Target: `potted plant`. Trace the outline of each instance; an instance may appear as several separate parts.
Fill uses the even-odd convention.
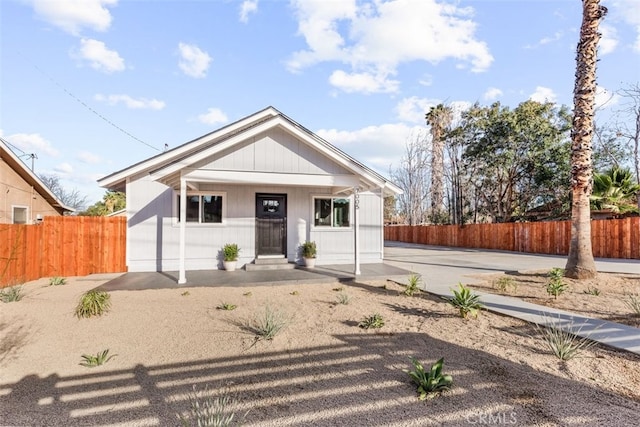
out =
[[[315,264],[315,261],[317,253],[317,249],[315,241],[305,241],[301,246],[302,257],[303,257],[305,262],[305,266],[309,268],[314,268]]]
[[[233,271],[236,269],[236,265],[238,257],[240,250],[237,244],[233,243],[229,243],[224,245],[222,250],[223,254],[223,265],[225,270],[229,271]]]

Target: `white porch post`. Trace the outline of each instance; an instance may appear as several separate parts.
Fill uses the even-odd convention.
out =
[[[359,187],[354,187],[354,275],[361,275],[360,266],[359,240]]]
[[[380,210],[381,218],[381,222],[382,226],[381,233],[381,245],[380,250],[381,260],[384,260],[384,255],[385,247],[384,243],[385,215],[385,203],[384,190],[384,186],[380,186],[380,190],[381,212]]]
[[[179,244],[179,275],[178,284],[184,284],[188,281],[186,279],[185,262],[185,254],[186,246],[185,242],[186,236],[186,207],[187,187],[185,177],[180,177],[180,204],[179,208],[180,212],[180,221]]]

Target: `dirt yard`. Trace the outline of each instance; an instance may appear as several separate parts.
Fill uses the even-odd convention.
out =
[[[77,319],[73,311],[81,294],[103,283],[73,278],[64,286],[47,286],[46,279],[26,284],[24,300],[0,305],[0,426],[179,426],[176,413],[188,413],[187,395],[194,387],[216,394],[225,389],[237,399],[236,418],[248,411],[244,423],[251,426],[453,426],[499,424],[530,426],[636,426],[640,412],[640,357],[595,346],[577,358],[562,363],[547,351],[535,328],[521,321],[482,311],[478,319],[463,320],[444,300],[423,294],[412,297],[401,296],[402,287],[391,282],[359,282],[344,284],[198,288],[111,292],[112,308],[104,317]],[[574,285],[555,302],[535,291],[534,281],[543,277],[520,275],[516,294],[533,302],[542,302],[615,320],[624,313],[608,281],[596,282],[600,296],[584,294],[581,286]],[[427,366],[444,356],[444,372],[453,376],[453,389],[428,401],[418,401],[415,387],[404,370],[410,368],[409,356],[415,356]],[[287,326],[271,341],[259,340],[246,328],[256,316],[264,314],[266,306],[288,318]],[[89,368],[79,365],[83,354],[95,354],[106,349],[116,356],[103,366]],[[358,328],[358,322],[377,312],[386,323],[378,330]],[[632,292],[636,283],[621,278],[619,292]],[[215,308],[223,303],[238,305],[234,311]],[[347,305],[337,303],[343,293],[351,297]]]
[[[640,328],[640,317],[631,308],[628,304],[632,295],[640,299],[640,275],[603,273],[599,273],[596,278],[582,281],[565,278],[563,280],[567,286],[565,291],[559,296],[555,298],[547,293],[546,288],[549,279],[547,270],[540,270],[476,276],[474,278],[483,279],[483,283],[470,285],[471,287],[483,291],[515,297],[536,304],[544,305],[576,313],[587,316],[624,324]]]

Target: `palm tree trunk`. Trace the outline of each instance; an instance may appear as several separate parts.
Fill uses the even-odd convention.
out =
[[[577,50],[574,98],[573,128],[571,132],[572,146],[571,169],[572,203],[572,222],[569,254],[565,270],[565,276],[580,279],[596,277],[597,272],[591,246],[591,230],[589,197],[592,191],[592,140],[594,129],[594,106],[596,87],[596,61],[597,47],[600,36],[598,29],[600,19],[606,14],[607,9],[599,5],[599,0],[583,0],[583,18]]]

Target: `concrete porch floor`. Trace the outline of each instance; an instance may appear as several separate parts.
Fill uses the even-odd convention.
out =
[[[182,285],[178,285],[178,272],[154,272],[126,273],[103,284],[97,289],[105,291],[159,289],[176,289],[194,287],[239,286],[271,285],[284,283],[291,284],[307,284],[350,281],[355,278],[352,264],[330,265],[316,266],[313,270],[302,267],[286,270],[248,271],[241,269],[231,272],[223,270],[186,271],[187,283]],[[384,263],[376,263],[374,264],[361,264],[361,273],[357,279],[370,280],[383,280],[390,279],[395,280],[406,279],[412,272]]]

